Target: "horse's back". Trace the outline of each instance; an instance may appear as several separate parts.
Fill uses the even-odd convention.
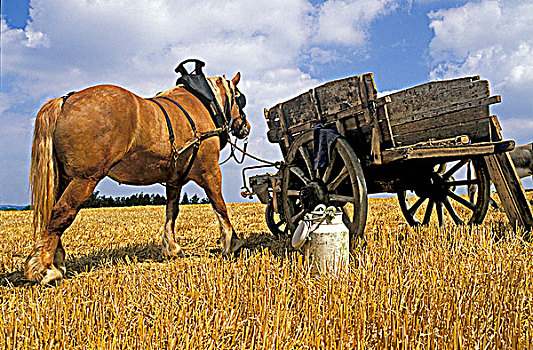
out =
[[[71,177],[82,173],[98,176],[92,172],[104,172],[121,159],[128,149],[133,141],[138,121],[140,98],[134,94],[120,87],[112,85],[100,85],[81,90],[68,97],[63,104],[61,112],[57,119],[54,137],[54,146],[59,159]]]

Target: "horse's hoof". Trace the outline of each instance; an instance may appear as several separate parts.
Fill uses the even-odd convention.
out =
[[[24,274],[26,278],[30,281],[37,282],[42,281],[44,268],[37,254],[36,253],[32,253],[25,262],[24,270]]]
[[[58,285],[61,281],[63,277],[63,274],[58,270],[54,268],[55,269],[50,269],[46,270],[43,274],[44,276],[41,281],[41,285]]]
[[[181,247],[180,247],[176,245],[173,249],[168,249],[170,248],[164,245],[162,248],[162,256],[168,259],[175,258],[182,258],[185,256],[183,252],[182,251]]]
[[[66,271],[67,273],[66,267],[65,265],[61,265],[57,266],[58,265],[54,265],[61,273],[64,276],[66,276]]]
[[[237,238],[232,238],[231,243],[231,248],[230,253],[234,253],[240,250],[244,243],[241,239]]]

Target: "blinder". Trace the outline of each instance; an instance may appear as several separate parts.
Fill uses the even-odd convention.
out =
[[[237,104],[242,111],[246,105],[246,99],[245,95],[241,93],[240,95],[235,98]]]

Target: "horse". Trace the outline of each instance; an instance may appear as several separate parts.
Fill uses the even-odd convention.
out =
[[[250,131],[250,125],[243,110],[243,95],[237,87],[241,77],[240,72],[230,80],[223,76],[207,78],[226,123],[217,129],[215,121],[203,103],[186,87],[179,85],[162,92],[151,99],[144,99],[121,87],[112,85],[98,85],[49,101],[41,108],[36,117],[31,156],[30,180],[32,204],[34,208],[33,227],[35,241],[33,249],[25,262],[24,273],[27,279],[45,285],[59,282],[66,275],[65,250],[61,241],[62,234],[71,224],[82,206],[89,198],[100,181],[107,176],[122,184],[140,185],[165,184],[167,201],[161,251],[164,256],[171,257],[184,255],[175,239],[175,223],[179,210],[179,199],[182,186],[192,180],[205,191],[218,220],[223,255],[230,255],[238,250],[244,243],[237,235],[229,219],[221,188],[221,172],[218,162],[222,141],[231,134],[240,139],[247,137]]]

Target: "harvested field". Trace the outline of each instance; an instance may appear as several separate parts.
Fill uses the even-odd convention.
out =
[[[483,225],[439,229],[435,225],[415,230],[407,226],[394,198],[371,199],[366,232],[366,247],[361,246],[347,272],[340,276],[313,276],[299,254],[286,249],[288,240],[274,240],[264,223],[264,206],[260,204],[229,204],[230,216],[237,231],[245,237],[249,254],[232,259],[221,258],[217,252],[218,225],[209,205],[182,205],[177,224],[179,242],[188,256],[172,260],[161,259],[159,247],[164,218],[164,207],[146,207],[83,210],[63,237],[67,254],[67,278],[57,287],[43,287],[26,282],[22,273],[23,262],[32,245],[30,212],[0,212],[0,349],[117,349],[132,348],[155,349],[243,349],[462,348],[531,348],[533,343],[533,247],[509,230],[503,213],[491,209]]]

